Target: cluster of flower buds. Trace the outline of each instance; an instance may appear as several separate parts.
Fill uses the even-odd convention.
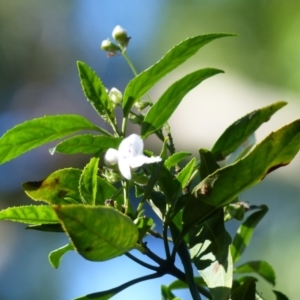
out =
[[[123,99],[123,96],[121,92],[117,89],[113,87],[109,92],[108,94],[109,98],[111,101],[114,107],[115,107],[121,104]]]
[[[108,56],[112,56],[116,55],[119,51],[121,52],[125,52],[127,48],[128,44],[130,40],[125,29],[118,25],[114,29],[112,33],[112,37],[114,38],[117,43],[118,44],[112,43],[109,39],[102,41],[101,45],[101,49],[107,52]]]

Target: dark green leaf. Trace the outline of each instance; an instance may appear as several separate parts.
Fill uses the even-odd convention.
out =
[[[88,154],[93,154],[98,153],[105,150],[109,148],[113,148],[117,149],[122,139],[116,137],[104,136],[88,134],[83,134],[85,135],[80,135],[72,137],[64,141],[60,142],[57,146],[50,149],[50,153],[53,154],[56,152],[67,154],[75,154],[79,153]]]
[[[287,296],[286,296],[282,293],[278,291],[274,290],[273,291],[276,296],[276,300],[289,300]]]
[[[75,300],[107,300],[112,298],[117,292],[110,292],[110,290],[108,291],[100,292],[91,294],[74,299]]]
[[[167,159],[166,160],[164,163],[166,168],[170,169],[172,167],[176,165],[185,158],[190,155],[192,154],[188,152],[177,152],[175,153]]]
[[[161,288],[162,300],[170,300],[179,299],[170,291],[172,290],[168,289],[170,288],[164,285],[161,285]]]
[[[169,289],[171,290],[182,289],[188,288],[188,284],[180,280],[175,280],[169,285]],[[202,277],[194,277],[194,280],[198,286],[206,286],[206,284]]]
[[[6,162],[23,154],[28,151],[47,143],[58,139],[82,130],[92,130],[99,131],[99,128],[83,117],[76,115],[58,115],[56,116],[47,116],[24,122],[7,131],[0,139],[0,164]]]
[[[300,148],[300,119],[293,122],[272,133],[259,144],[250,152],[244,158],[233,164],[220,169],[207,177],[196,186],[193,191],[197,198],[201,194],[206,196],[201,199],[208,202],[211,205],[218,207],[224,206],[236,199],[241,192],[260,182],[267,174],[278,168],[289,164],[298,152]]]
[[[214,33],[216,34],[199,35],[188,39],[183,41],[179,44],[174,47],[160,60],[152,66],[140,74],[132,80],[130,82],[126,88],[124,94],[123,106],[124,116],[126,117],[134,103],[138,100],[163,77],[174,69],[180,65],[193,55],[202,47],[206,44],[215,39],[228,36],[232,36],[232,34],[218,33]]]
[[[212,76],[224,72],[216,69],[202,69],[187,75],[170,86],[160,98],[150,109],[146,115],[142,125],[141,132],[141,136],[145,138],[154,132],[158,130],[166,123],[178,106],[182,100],[185,95],[204,80]]]
[[[85,95],[99,115],[106,121],[111,124],[115,121],[115,117],[113,107],[105,88],[103,84],[100,79],[94,71],[87,65],[84,62],[78,61],[77,64],[78,69],[82,87]]]
[[[47,224],[31,225],[27,226],[26,229],[33,230],[48,232],[60,232],[60,233],[64,232],[64,231],[60,223],[55,224]],[[58,220],[56,221],[58,222]]]
[[[92,261],[105,261],[121,255],[133,249],[138,240],[138,231],[131,219],[113,208],[101,206],[66,205],[64,206],[55,206],[53,207],[56,213],[77,251],[85,258]]]
[[[256,282],[255,284],[256,279],[251,277],[248,277],[240,286],[235,289],[231,296],[231,299],[234,300],[255,300],[256,298],[255,293],[256,295]]]
[[[184,189],[189,180],[194,169],[195,164],[196,160],[196,158],[193,158],[180,172],[176,178],[179,183],[180,183],[181,187],[181,189]]]
[[[95,204],[97,193],[97,188],[98,186],[97,181],[98,175],[97,177],[99,161],[99,157],[93,157],[83,170],[79,182],[79,191],[81,196],[85,203],[92,205],[96,205]]]
[[[73,245],[70,243],[66,245],[51,252],[48,257],[49,261],[52,266],[53,267],[57,269],[59,267],[62,256],[69,251],[74,250],[75,250]]]
[[[234,238],[231,248],[231,252],[233,260],[234,263],[238,261],[240,258],[245,249],[249,244],[251,240],[254,230],[257,225],[265,215],[266,214],[268,210],[267,206],[263,205],[259,206],[260,210],[255,212],[249,216],[239,228],[238,228],[236,236]]]
[[[23,223],[30,224],[45,224],[58,223],[58,220],[53,210],[50,206],[40,205],[38,206],[30,205],[28,206],[11,207],[4,210],[0,211],[0,220],[6,220]]]
[[[205,149],[200,149],[199,151],[201,164],[200,165],[200,176],[203,180],[205,178],[214,172],[218,169],[219,169],[219,165],[216,162],[211,152]]]
[[[267,122],[274,113],[287,104],[286,102],[281,101],[254,111],[248,114],[235,122],[227,128],[224,132],[219,138],[211,150],[217,160],[221,160],[231,153],[236,149],[253,133],[265,122]]]
[[[275,285],[275,273],[271,265],[269,264],[265,261],[251,261],[241,265],[234,270],[235,273],[253,273],[253,272],[259,275],[265,279],[268,282],[274,285]]]
[[[189,236],[191,257],[200,274],[206,283],[214,299],[223,300],[227,300],[230,294],[233,272],[233,266],[229,246],[231,242],[231,238],[225,229],[224,224],[224,217],[223,210],[219,209],[214,216],[202,224],[191,230]]]
[[[44,201],[50,204],[60,204],[81,203],[81,199],[79,193],[78,184],[79,186],[79,181],[82,171],[78,169],[71,168],[67,168],[56,171],[48,176],[44,180],[36,182],[28,182],[23,184],[23,188],[25,192],[31,199],[39,201]]]

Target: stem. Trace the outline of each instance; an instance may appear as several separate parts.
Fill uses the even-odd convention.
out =
[[[124,206],[125,214],[129,213],[128,212],[129,204],[129,194],[128,183],[125,179],[124,181],[122,181],[123,190],[124,200]]]
[[[168,232],[168,227],[164,221],[163,226],[163,236],[164,246],[165,250],[166,258],[168,261],[171,260],[170,247],[169,249],[168,239],[167,230]]]
[[[159,270],[159,267],[151,265],[142,261],[131,254],[129,253],[125,253],[126,256],[137,263],[147,268],[152,270],[157,271]]]
[[[128,56],[126,51],[123,52],[122,50],[122,53],[124,57],[132,71],[135,76],[139,75],[138,74],[133,64]]]

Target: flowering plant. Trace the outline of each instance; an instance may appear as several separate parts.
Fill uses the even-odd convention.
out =
[[[203,298],[222,300],[264,299],[256,292],[256,279],[252,276],[238,277],[238,274],[250,273],[260,276],[270,284],[275,285],[275,274],[273,268],[265,261],[252,261],[236,266],[245,249],[249,244],[255,228],[268,210],[266,205],[256,206],[242,202],[239,198],[241,192],[260,182],[266,175],[278,168],[289,164],[300,149],[300,120],[295,121],[272,133],[256,146],[253,136],[256,130],[286,103],[278,102],[251,112],[229,126],[217,140],[211,150],[199,149],[199,158],[188,159],[190,153],[176,150],[168,121],[186,94],[204,80],[223,71],[211,68],[201,69],[189,74],[172,84],[154,104],[149,97],[142,98],[164,76],[183,63],[206,44],[216,39],[233,35],[221,33],[201,35],[186,39],[173,48],[158,62],[139,74],[135,70],[126,52],[130,39],[122,27],[118,26],[113,31],[114,43],[106,39],[100,47],[111,56],[121,53],[125,57],[136,76],[128,84],[123,94],[115,88],[108,91],[93,70],[83,62],[77,63],[84,94],[101,118],[111,127],[110,131],[96,125],[80,115],[67,115],[47,116],[27,121],[7,131],[0,139],[0,163],[4,163],[17,157],[30,150],[57,139],[66,138],[50,150],[51,154],[58,153],[68,154],[81,153],[93,156],[83,170],[74,168],[60,169],[38,182],[27,182],[23,184],[24,191],[33,200],[46,202],[46,205],[34,205],[8,208],[0,212],[0,219],[25,223],[30,228],[43,231],[65,232],[69,238],[68,244],[50,253],[49,259],[52,266],[58,268],[62,257],[69,251],[76,251],[87,260],[102,261],[125,255],[143,267],[150,269],[153,273],[128,282],[115,288],[81,297],[76,299],[109,299],[129,286],[142,281],[160,277],[168,273],[177,279],[169,285],[160,287],[163,299],[176,299],[175,293],[177,288],[189,288],[192,299],[198,300]],[[162,142],[160,154],[156,156],[145,150],[143,140],[154,133]],[[159,257],[145,241],[147,234],[159,237],[164,245],[165,257]],[[154,219],[144,214],[146,203],[157,214],[157,222],[162,223],[162,232],[154,232]],[[225,228],[225,222],[233,219],[242,222],[235,236],[231,237]],[[134,134],[128,135],[127,128],[128,121],[140,126],[140,135]],[[130,253],[134,248],[152,260],[155,265],[147,263]],[[118,126],[115,107],[121,107],[123,114],[122,127]],[[278,300],[288,299],[283,293],[273,290]],[[69,135],[88,130],[95,134],[80,134],[65,138]],[[182,261],[183,270],[176,265],[177,256]],[[139,205],[133,205],[133,188]],[[99,169],[100,155],[104,155],[104,163]],[[224,166],[221,162],[230,155],[231,159]],[[194,275],[193,266],[197,268],[199,276]]]

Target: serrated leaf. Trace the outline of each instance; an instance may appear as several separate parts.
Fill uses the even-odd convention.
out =
[[[66,245],[51,252],[48,257],[49,261],[52,266],[53,267],[57,269],[59,266],[63,255],[69,251],[75,250],[73,245],[70,243]]]
[[[273,291],[273,292],[276,296],[276,300],[289,300],[287,296],[286,296],[282,293],[278,291],[274,290]]]
[[[195,164],[196,160],[196,158],[193,158],[180,172],[176,178],[179,183],[180,183],[181,187],[181,189],[184,189],[189,180],[194,169]]]
[[[268,207],[264,205],[259,206],[259,210],[251,214],[243,223],[238,229],[231,246],[231,252],[233,260],[234,263],[238,261],[240,258],[245,249],[249,244],[251,240],[254,230],[257,225],[265,215],[268,211]]]
[[[11,207],[0,211],[0,220],[6,220],[23,223],[30,224],[45,224],[58,223],[57,217],[53,210],[50,206],[42,205],[37,206],[32,205],[28,206]]]
[[[145,138],[158,130],[166,123],[178,106],[182,100],[185,95],[191,90],[198,85],[204,80],[210,77],[223,72],[223,71],[215,69],[208,69],[202,69],[189,74],[172,84],[159,99],[150,109],[146,115],[144,120],[142,124],[141,132],[141,136]]]
[[[6,132],[0,139],[0,164],[4,163],[46,143],[53,141],[79,131],[86,130],[92,130],[99,131],[99,128],[83,117],[76,115],[58,115],[56,116],[47,116],[27,121],[14,127]]]
[[[265,261],[251,261],[245,263],[234,269],[235,274],[236,273],[255,273],[259,275],[265,279],[265,280],[273,285],[275,285],[275,273],[271,265]]]
[[[214,145],[211,151],[213,153],[217,160],[221,160],[238,148],[244,141],[260,127],[263,123],[268,121],[274,113],[287,104],[286,102],[281,101],[254,111],[246,115],[235,122],[226,129]]]
[[[97,177],[99,161],[99,157],[93,157],[83,170],[79,182],[79,191],[81,196],[85,203],[92,205],[96,205],[95,204],[97,193],[97,188],[98,186],[97,181],[98,175]]]
[[[66,205],[64,206],[55,206],[53,207],[59,219],[79,254],[88,260],[95,261],[105,261],[121,255],[133,249],[138,240],[138,231],[131,219],[113,208],[100,206]]]
[[[57,146],[52,148],[49,150],[52,155],[56,152],[67,154],[76,154],[80,153],[87,154],[93,154],[104,151],[109,148],[113,148],[117,149],[122,139],[116,137],[104,136],[88,134],[83,134],[85,135],[80,135],[72,137],[64,141],[60,142]]]
[[[215,39],[228,36],[233,36],[232,34],[218,33],[214,33],[216,34],[199,35],[185,40],[180,43],[167,52],[164,57],[152,66],[137,76],[132,80],[130,82],[126,88],[124,93],[123,108],[124,115],[126,118],[129,113],[131,108],[137,100],[143,96],[151,88],[163,77],[170,72],[180,65],[193,55],[202,47],[206,44]]]
[[[202,200],[217,207],[225,206],[234,200],[243,191],[258,183],[269,173],[280,167],[287,165],[293,159],[300,149],[300,119],[293,122],[272,133],[267,137],[242,159],[233,164],[220,169],[215,172],[204,179],[194,188],[193,193],[197,198],[201,194],[205,196]]]
[[[39,201],[44,201],[50,204],[63,204],[78,203],[82,203],[79,193],[78,184],[79,186],[79,180],[82,172],[80,169],[70,168],[65,169],[61,169],[54,172],[41,181],[35,182],[28,182],[23,184],[23,188],[25,192],[31,199]]]
[[[104,120],[111,124],[115,121],[115,117],[113,107],[105,88],[103,84],[100,79],[94,71],[87,65],[84,62],[78,61],[77,64],[78,69],[82,87],[85,95],[96,111]]]
[[[180,151],[182,152],[177,152],[170,156],[164,163],[165,167],[169,169],[172,167],[176,165],[188,156],[192,155],[190,154],[192,153],[186,152]]]

